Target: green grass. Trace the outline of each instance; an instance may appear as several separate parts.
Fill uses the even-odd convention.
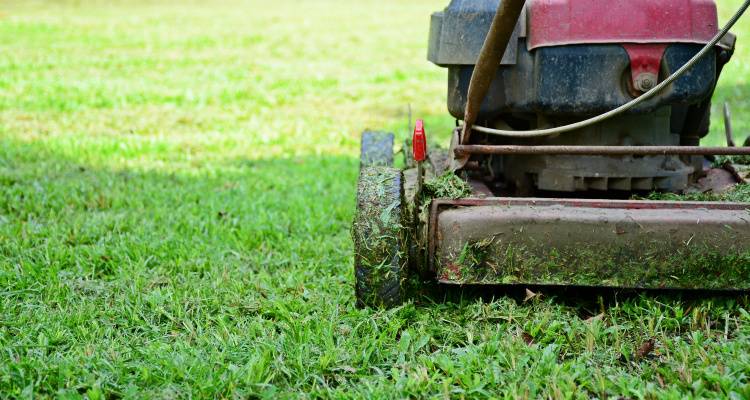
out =
[[[443,0],[221,2],[60,1],[0,2],[0,398],[130,398],[355,397],[362,398],[447,397],[745,397],[750,396],[750,317],[747,297],[694,300],[648,295],[600,300],[542,296],[525,302],[501,296],[489,301],[454,293],[447,302],[419,298],[393,311],[357,310],[354,306],[350,224],[353,215],[359,132],[366,128],[388,128],[405,137],[407,104],[425,120],[429,135],[446,139],[452,123],[445,110],[445,72],[425,61],[429,13],[446,5]],[[721,144],[720,103],[731,101],[736,132],[750,132],[750,43],[750,19],[739,23],[739,47],[718,88],[710,143]],[[637,350],[651,339],[655,350],[642,358]],[[724,20],[740,1],[721,3]]]

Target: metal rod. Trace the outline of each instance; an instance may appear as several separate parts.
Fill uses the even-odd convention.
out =
[[[457,155],[477,154],[492,155],[605,155],[609,156],[618,155],[738,155],[750,155],[750,147],[711,147],[689,146],[532,146],[510,145],[458,145],[454,150]]]
[[[485,39],[470,79],[464,115],[465,122],[462,142],[467,144],[471,133],[471,128],[479,113],[480,108],[499,66],[523,9],[526,0],[503,0],[499,2],[497,10]]]

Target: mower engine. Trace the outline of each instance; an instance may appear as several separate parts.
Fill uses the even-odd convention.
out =
[[[518,22],[478,115],[477,123],[492,128],[515,130],[541,129],[564,125],[612,110],[643,94],[688,61],[715,35],[718,29],[717,10],[713,0],[638,0],[613,2],[597,0],[529,0]],[[480,165],[490,187],[495,193],[517,195],[546,192],[631,191],[682,191],[703,173],[703,156],[653,155],[646,156],[552,155],[505,155],[473,157]],[[734,39],[727,39],[669,87],[624,115],[570,134],[534,139],[517,139],[475,134],[471,144],[506,145],[695,146],[708,134],[711,99],[719,74],[733,53]],[[448,110],[456,119],[463,120],[468,90],[474,67],[498,5],[498,0],[453,0],[445,10],[432,15],[428,57],[431,62],[448,69]]]
[[[448,71],[448,111],[457,121],[449,150],[426,149],[428,129],[418,120],[405,169],[393,168],[393,134],[367,131],[363,134],[357,205],[353,228],[357,301],[365,306],[396,305],[404,299],[406,277],[413,276],[447,285],[586,286],[649,289],[750,290],[750,204],[719,201],[645,201],[632,194],[654,192],[684,192],[720,173],[730,176],[729,188],[746,182],[733,165],[710,169],[709,155],[750,155],[750,147],[700,147],[700,142],[709,132],[711,99],[721,71],[734,52],[734,37],[726,32],[750,6],[747,0],[723,30],[719,30],[715,2],[707,0],[452,0],[445,10],[432,15],[428,59]]]

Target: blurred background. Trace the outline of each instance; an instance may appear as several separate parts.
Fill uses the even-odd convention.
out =
[[[213,1],[175,2],[169,1],[103,1],[4,1],[0,7],[1,68],[0,115],[3,134],[17,139],[41,141],[94,163],[175,163],[241,156],[354,153],[361,129],[380,128],[406,132],[407,104],[411,104],[415,117],[426,117],[429,132],[445,138],[453,123],[445,110],[446,71],[425,61],[430,13],[446,6],[447,0],[386,1]],[[716,98],[711,144],[721,143],[720,105],[727,100],[735,112],[735,132],[748,132],[750,118],[742,118],[748,105],[749,47],[742,38],[750,29],[750,23],[745,18],[734,31],[739,35],[737,53],[720,82]],[[723,22],[741,3],[736,0],[718,0]]]

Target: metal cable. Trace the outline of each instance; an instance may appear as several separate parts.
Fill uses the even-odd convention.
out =
[[[720,32],[708,43],[692,58],[686,63],[662,82],[650,90],[640,96],[621,106],[607,112],[591,118],[571,124],[558,127],[545,129],[520,131],[500,130],[481,126],[473,125],[472,129],[476,131],[499,136],[528,138],[548,136],[572,131],[593,125],[616,116],[625,112],[645,101],[653,97],[659,92],[678,78],[694,65],[714,47],[728,32],[745,12],[750,5],[750,0],[746,0],[743,4]]]

